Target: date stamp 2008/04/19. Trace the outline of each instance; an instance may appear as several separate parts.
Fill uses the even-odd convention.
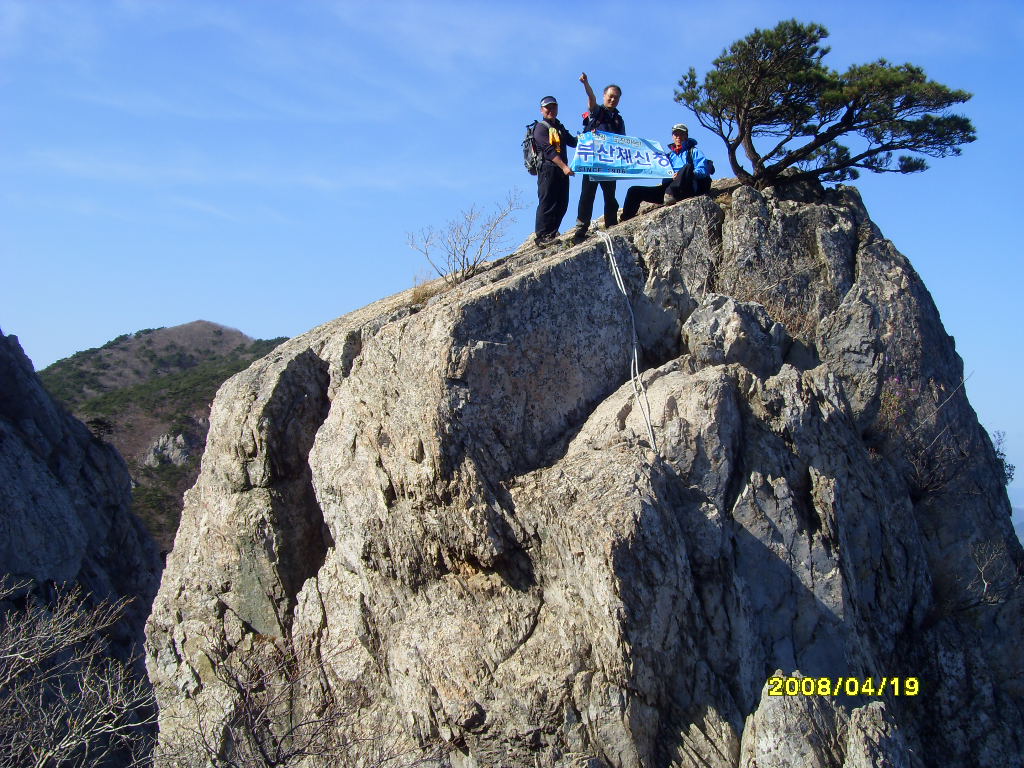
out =
[[[836,678],[820,677],[784,677],[776,676],[768,679],[768,696],[858,696],[881,697],[888,693],[894,696],[917,696],[921,691],[918,677],[886,677],[874,678],[840,677]]]

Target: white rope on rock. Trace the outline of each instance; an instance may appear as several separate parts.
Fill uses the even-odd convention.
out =
[[[608,259],[615,282],[625,299],[631,322],[632,340],[631,378],[638,405],[647,427],[652,449],[657,455],[658,449],[651,418],[651,410],[645,386],[643,382],[639,366],[639,347],[634,315],[626,286],[615,259],[613,243],[610,236],[605,231],[598,231],[597,234],[604,243]]]

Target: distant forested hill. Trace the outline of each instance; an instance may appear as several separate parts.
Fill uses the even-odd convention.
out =
[[[181,512],[183,492],[194,483],[205,443],[210,405],[220,384],[286,339],[257,340],[233,329],[202,320],[169,328],[147,329],[119,337],[98,348],[86,350],[54,363],[39,373],[46,388],[97,435],[115,446],[127,462],[135,485],[133,508],[147,526],[164,553],[170,550]]]

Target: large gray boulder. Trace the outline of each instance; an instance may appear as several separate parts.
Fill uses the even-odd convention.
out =
[[[294,687],[290,715],[323,713],[340,700],[349,715],[335,727],[363,739],[353,755],[369,765],[385,742],[393,754],[458,766],[1020,766],[1024,736],[1021,601],[1014,580],[1022,561],[995,455],[962,390],[962,364],[929,296],[910,264],[876,230],[853,188],[788,195],[740,187],[716,199],[698,198],[638,218],[609,233],[629,299],[617,290],[603,243],[591,242],[553,254],[524,249],[422,306],[401,293],[295,338],[226,383],[216,397],[200,479],[191,491],[148,627],[148,668],[161,703],[161,748],[170,753],[198,720],[228,750],[226,718],[241,706],[222,674],[276,647],[292,663],[275,672]],[[771,696],[775,677],[918,679],[917,695],[816,696]],[[634,353],[642,370],[643,390],[629,376]]]
[[[83,424],[65,411],[46,393],[15,336],[0,335],[0,574],[14,583],[27,583],[46,596],[53,586],[80,587],[90,602],[132,599],[116,629],[114,651],[124,656],[141,651],[143,627],[159,582],[161,563],[155,546],[139,520],[130,512],[131,482],[125,463],[114,448],[93,436]]]

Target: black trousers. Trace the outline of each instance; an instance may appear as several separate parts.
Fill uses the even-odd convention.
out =
[[[661,204],[666,190],[672,180],[665,179],[659,186],[631,186],[627,192],[623,207],[622,220],[625,221],[636,216],[642,203],[647,202]]]
[[[601,189],[604,201],[604,221],[607,228],[617,224],[618,204],[615,195],[615,188],[616,182],[612,180],[604,181],[595,181],[588,175],[584,175],[582,179],[582,187],[577,216],[577,223],[588,228],[593,216],[593,211],[598,185]]]
[[[670,193],[676,200],[681,200],[707,193],[710,189],[711,177],[694,176],[687,168],[677,173],[672,179],[666,179],[658,186],[651,187],[643,186],[633,186],[627,192],[624,204],[622,217],[623,221],[627,220],[637,215],[640,206],[643,202],[662,203],[666,192]]]
[[[553,236],[558,234],[560,229],[562,220],[568,208],[570,187],[569,178],[558,166],[550,162],[544,162],[538,173],[538,203],[535,222],[535,233],[538,238]]]

